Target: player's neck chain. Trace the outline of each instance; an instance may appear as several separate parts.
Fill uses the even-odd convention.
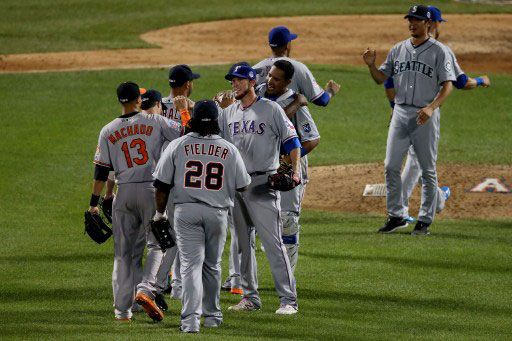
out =
[[[252,106],[260,97],[261,96],[256,96],[256,97],[248,106],[244,106],[241,102],[241,109],[244,110],[245,110]]]

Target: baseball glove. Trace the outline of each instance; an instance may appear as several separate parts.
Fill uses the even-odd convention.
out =
[[[176,245],[175,240],[175,235],[171,225],[170,224],[167,218],[156,221],[152,219],[150,223],[152,231],[156,239],[162,250],[164,253],[166,249],[171,248]]]
[[[113,197],[105,200],[102,196],[99,203],[103,213],[106,218],[109,222],[110,223],[112,223],[112,213],[113,201]]]
[[[283,191],[289,191],[293,189],[301,183],[300,177],[294,174],[293,169],[291,165],[285,162],[281,162],[280,166],[275,174],[269,175],[268,179],[268,183],[270,187],[276,190]]]
[[[87,233],[90,237],[92,239],[99,244],[104,243],[112,235],[112,231],[110,228],[99,215],[90,213],[89,211],[85,211],[85,230],[84,234]]]

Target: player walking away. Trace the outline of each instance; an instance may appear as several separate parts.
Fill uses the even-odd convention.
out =
[[[281,208],[282,212],[281,219],[283,227],[282,234],[282,239],[286,248],[292,271],[295,272],[298,256],[300,227],[299,222],[302,200],[304,196],[306,185],[308,181],[308,165],[307,154],[313,150],[320,142],[320,135],[307,106],[301,106],[297,112],[288,115],[297,132],[301,146],[301,183],[291,191],[281,192]],[[292,102],[296,99],[295,92],[288,88],[294,73],[294,68],[292,64],[285,60],[279,60],[274,63],[267,77],[267,82],[258,87],[258,93],[266,98],[276,102],[284,109]]]
[[[148,232],[148,251],[145,270],[142,283],[138,287],[137,301],[156,320],[161,319],[163,315],[153,303],[151,291],[155,280],[155,265],[160,264],[162,257],[162,253],[149,229],[149,223],[155,209],[153,198],[152,174],[160,154],[162,144],[164,140],[172,140],[180,136],[182,126],[157,115],[150,115],[139,112],[141,103],[139,87],[134,82],[126,82],[119,85],[117,95],[122,107],[122,115],[112,121],[101,130],[94,160],[96,167],[89,211],[94,214],[98,214],[98,206],[99,196],[108,177],[109,170],[114,170],[118,186],[118,191],[113,204],[114,265],[112,277],[114,297],[115,317],[119,320],[130,320],[132,316],[131,308],[134,303],[134,273],[133,264],[135,243],[143,226]]]
[[[250,67],[242,65],[234,68],[225,78],[231,82],[235,97],[238,101],[223,110],[219,118],[221,135],[236,146],[240,152],[252,180],[248,192],[236,193],[233,213],[239,246],[242,252],[241,270],[243,298],[239,304],[229,307],[229,310],[256,310],[261,308],[261,300],[258,293],[257,270],[255,262],[254,249],[251,245],[251,236],[254,226],[265,248],[276,288],[281,304],[276,314],[295,314],[298,308],[295,282],[281,237],[282,224],[280,218],[280,194],[268,186],[267,181],[269,174],[275,173],[279,163],[279,155],[281,142],[285,151],[290,154],[294,173],[293,178],[296,183],[300,182],[300,145],[294,128],[279,105],[256,95],[254,87],[256,82],[256,72]]]
[[[155,171],[156,202],[157,210],[154,220],[163,218],[169,193],[172,186],[175,206],[174,225],[181,262],[181,272],[183,284],[183,291],[181,319],[181,331],[191,333],[199,332],[201,315],[204,315],[204,327],[217,327],[222,324],[223,318],[220,306],[221,268],[221,258],[226,239],[228,208],[234,205],[235,188],[238,192],[245,190],[251,181],[239,152],[236,147],[219,136],[218,113],[215,103],[209,99],[196,102],[189,126],[190,133],[170,143],[159,162]]]
[[[440,123],[440,113],[439,108],[452,91],[452,82],[456,80],[451,59],[444,45],[428,35],[431,13],[425,5],[412,6],[405,17],[408,21],[411,38],[397,44],[390,51],[384,63],[377,69],[375,65],[376,52],[367,48],[363,55],[363,59],[368,66],[371,76],[377,84],[383,84],[388,77],[393,77],[396,93],[394,110],[388,133],[385,164],[385,173],[387,192],[387,201],[388,221],[378,232],[388,233],[407,226],[403,204],[400,172],[402,161],[411,144],[417,154],[422,173],[423,188],[422,195],[422,203],[413,235],[427,235],[434,218],[437,192],[437,180],[436,165]]]
[[[408,222],[414,222],[414,217],[409,216],[409,199],[416,184],[421,181],[421,169],[414,149],[411,145],[409,149],[404,169],[401,177],[402,181],[403,193],[404,215]],[[459,65],[456,57],[450,48],[446,46],[451,56],[456,78],[456,81],[452,82],[456,89],[469,90],[476,88],[477,86],[490,87],[490,82],[488,76],[484,75],[477,78],[472,78],[466,75]],[[442,18],[441,10],[433,6],[428,6],[431,14],[432,25],[428,33],[438,39],[440,32],[440,24],[447,21]],[[438,194],[436,200],[436,213],[440,213],[444,209],[446,200],[450,197],[450,188],[447,186],[437,188]],[[395,90],[392,77],[389,77],[384,84],[386,95],[392,108],[394,107]]]
[[[302,94],[313,104],[321,106],[327,106],[330,100],[339,90],[339,84],[332,80],[328,81],[324,91],[317,83],[313,75],[306,65],[293,59],[289,58],[292,46],[291,41],[297,38],[299,35],[290,33],[289,29],[283,26],[273,27],[269,34],[268,38],[270,47],[272,51],[272,57],[263,60],[256,64],[253,68],[262,70],[257,77],[257,85],[266,82],[266,78],[271,68],[277,60],[283,59],[292,63],[294,67],[295,72],[289,87],[296,92]]]

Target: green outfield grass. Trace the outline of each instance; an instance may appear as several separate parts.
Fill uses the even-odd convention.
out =
[[[226,323],[219,329],[203,329],[196,339],[283,339],[305,339],[314,340],[337,339],[357,340],[370,339],[508,339],[512,332],[512,286],[512,230],[508,221],[471,221],[438,219],[429,238],[414,238],[405,232],[391,235],[383,235],[373,232],[382,221],[381,217],[373,217],[323,212],[305,211],[302,218],[301,253],[297,270],[299,314],[295,316],[276,316],[274,312],[278,305],[265,255],[257,251],[263,309],[254,313],[227,312],[227,307],[238,302],[238,296],[222,292],[221,305]],[[111,295],[112,239],[100,247],[80,233],[80,212],[68,212],[55,221],[48,216],[37,216],[38,223],[20,223],[1,230],[3,244],[0,259],[0,319],[2,327],[2,339],[160,340],[185,336],[178,333],[180,302],[168,300],[170,310],[162,323],[155,324],[143,313],[136,313],[134,322],[125,324],[114,321]],[[224,254],[223,271],[227,274],[227,258]],[[67,201],[77,201],[78,196],[73,196]]]
[[[281,0],[278,4],[272,0],[248,1],[226,0],[196,0],[188,2],[157,0],[147,3],[134,0],[56,0],[48,2],[37,0],[23,0],[19,1],[1,1],[0,11],[7,20],[0,21],[0,54],[59,51],[124,48],[152,47],[138,38],[139,34],[152,30],[187,23],[247,17],[269,17],[311,15],[355,14],[403,14],[411,6],[420,2],[413,0],[326,0],[321,2],[302,0]],[[461,3],[446,0],[442,1],[429,1],[428,4],[440,7],[444,13],[512,13],[512,6]]]

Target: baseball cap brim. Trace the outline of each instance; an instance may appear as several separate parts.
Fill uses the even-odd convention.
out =
[[[429,18],[418,15],[413,14],[409,14],[405,16],[404,15],[404,19],[406,19],[410,17],[412,17],[422,20],[430,20]]]
[[[192,79],[199,79],[200,78],[200,74],[198,74],[192,73]]]
[[[225,78],[226,80],[230,81],[235,77],[246,79],[250,79],[251,78],[246,75],[244,75],[237,73],[233,72],[226,75]]]
[[[289,39],[290,41],[292,40],[296,40],[294,39],[298,38],[298,34],[294,34],[290,33]]]

